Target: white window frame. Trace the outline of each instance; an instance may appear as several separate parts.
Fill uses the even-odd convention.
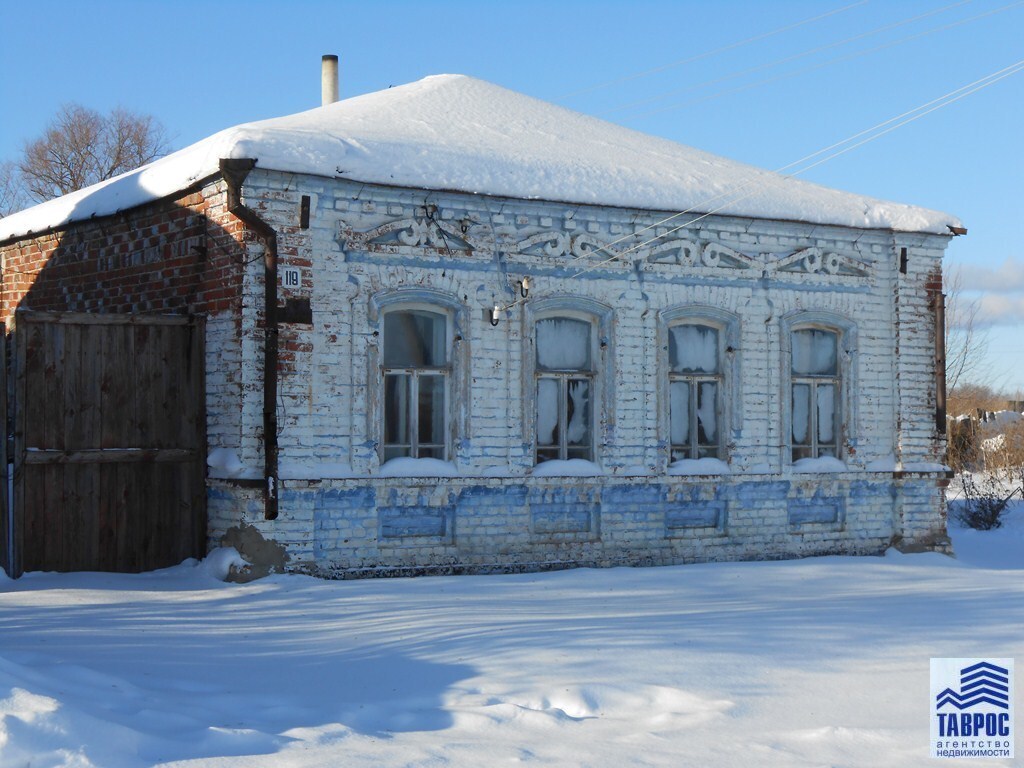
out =
[[[733,313],[706,305],[684,305],[666,309],[659,313],[658,338],[660,394],[659,428],[666,464],[673,464],[673,450],[671,426],[671,383],[675,380],[718,378],[717,415],[718,446],[715,458],[728,462],[730,450],[730,436],[743,426],[742,392],[740,372],[740,318]],[[681,325],[696,325],[718,329],[718,373],[713,378],[703,374],[676,374],[672,372],[669,351],[669,335],[672,328]],[[691,398],[691,416],[694,404]]]
[[[609,415],[613,413],[614,383],[609,361],[614,360],[611,335],[613,308],[588,298],[571,296],[542,297],[533,298],[525,304],[523,337],[525,344],[523,352],[523,382],[524,444],[530,447],[529,463],[534,466],[551,460],[537,461],[539,447],[537,438],[538,396],[539,381],[543,378],[560,380],[559,424],[564,424],[564,388],[570,378],[587,378],[590,383],[590,441],[588,461],[600,465],[603,459],[603,447],[608,443]],[[591,371],[540,371],[537,366],[536,332],[539,321],[559,317],[590,323]],[[560,431],[559,460],[568,454],[561,449],[566,440],[564,427]]]
[[[795,384],[810,384],[808,430],[811,449],[809,455],[801,458],[821,458],[820,445],[817,437],[816,388],[822,384],[833,384],[836,388],[834,396],[834,419],[833,430],[836,459],[846,460],[847,446],[854,444],[853,436],[857,433],[856,401],[853,395],[855,391],[857,329],[853,322],[837,314],[819,311],[797,311],[784,316],[781,321],[782,363],[782,384],[784,465],[795,464],[794,452],[797,448],[793,441],[793,388]],[[795,331],[818,330],[836,334],[837,354],[836,374],[802,375],[792,373],[792,336]]]
[[[794,328],[790,332],[790,340],[796,334],[817,331],[835,336],[836,356],[835,372],[826,374],[798,373],[792,371],[792,351],[790,357],[791,364],[790,405],[792,409],[796,386],[808,386],[807,442],[801,444],[797,444],[790,429],[791,459],[797,461],[796,451],[808,451],[808,455],[799,458],[818,458],[824,455],[839,458],[842,442],[842,380],[840,367],[841,343],[842,333],[836,329],[815,326]],[[819,438],[820,426],[818,403],[818,389],[823,386],[833,387],[832,428],[832,443],[822,443]],[[831,453],[822,454],[822,449],[831,450]]]
[[[382,459],[406,457],[411,458],[436,458],[448,461],[449,450],[450,392],[451,364],[452,356],[450,315],[442,309],[400,306],[390,308],[383,313],[381,339],[381,378],[383,385],[382,399],[381,448]],[[417,314],[434,316],[444,323],[444,365],[388,366],[386,362],[389,341],[386,329],[388,317],[404,314]],[[420,411],[418,407],[421,379],[438,377],[442,378],[442,418],[440,442],[422,443],[420,439]],[[408,377],[408,400],[405,404],[408,442],[387,443],[387,422],[390,409],[388,405],[388,377]],[[388,452],[395,449],[408,452],[388,457]],[[433,455],[439,450],[441,455]]]
[[[368,392],[370,396],[366,410],[366,430],[373,443],[378,464],[385,463],[385,423],[386,412],[385,371],[384,360],[385,316],[391,312],[418,311],[443,315],[446,319],[447,364],[442,367],[445,373],[443,442],[442,460],[452,462],[459,460],[456,449],[461,435],[469,434],[469,373],[470,345],[463,330],[468,314],[466,308],[453,295],[427,288],[402,288],[373,296],[370,300],[368,318],[372,332],[367,350]],[[414,369],[395,368],[395,372]],[[428,367],[421,371],[438,370]],[[418,443],[418,432],[413,436]]]
[[[541,446],[537,435],[534,445],[534,463],[538,464],[551,460],[566,460],[577,457],[592,462],[595,450],[594,434],[596,405],[595,400],[596,363],[598,352],[595,326],[591,318],[583,318],[573,315],[556,313],[537,318],[534,323],[535,345],[535,354],[540,355],[536,336],[538,329],[543,322],[558,319],[569,320],[584,324],[588,329],[590,368],[541,370],[535,363],[537,410],[534,417],[536,423],[539,419],[540,389],[544,381],[555,381],[558,390],[557,401],[556,432],[558,436],[558,444]],[[568,403],[570,396],[569,390],[573,383],[582,381],[587,383],[589,412],[585,426],[589,440],[587,444],[577,447],[572,446],[568,441],[570,421]],[[556,450],[558,455],[541,460],[541,450],[547,451]]]
[[[670,461],[681,459],[720,458],[722,453],[723,395],[724,372],[723,367],[723,329],[717,324],[701,319],[687,319],[670,325],[667,330],[670,338],[674,328],[689,326],[709,328],[717,331],[716,373],[676,372],[672,370],[670,351],[668,355],[668,366],[669,450]],[[672,417],[672,399],[671,392],[673,384],[685,383],[689,389],[688,404],[688,420],[690,436],[688,445],[684,446],[673,443],[671,431]],[[699,430],[698,405],[700,384],[709,382],[716,384],[714,409],[716,422],[716,441],[712,444],[699,444]],[[713,449],[713,455],[701,456],[701,449]],[[676,450],[685,450],[686,456],[675,456]]]

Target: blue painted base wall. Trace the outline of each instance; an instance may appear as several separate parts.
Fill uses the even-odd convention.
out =
[[[888,472],[818,475],[676,478],[581,478],[507,479],[473,478],[289,481],[281,490],[279,519],[265,522],[259,491],[212,480],[209,495],[212,547],[229,527],[246,523],[287,547],[291,569],[339,577],[427,573],[520,571],[579,566],[654,565],[723,560],[777,559],[826,554],[877,554],[894,545],[904,549],[948,551],[941,477],[934,474],[907,475]]]

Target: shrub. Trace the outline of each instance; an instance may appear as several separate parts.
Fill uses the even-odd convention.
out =
[[[953,471],[959,473],[965,472],[975,468],[978,463],[980,454],[978,422],[972,419],[964,419],[960,420],[949,420],[947,432],[947,462]]]
[[[1002,437],[994,454],[991,458],[991,464],[1004,471],[1009,475],[1020,474],[1021,467],[1024,467],[1024,420],[1019,420],[1006,426],[1002,433]]]
[[[960,477],[964,497],[958,502],[951,502],[949,508],[951,516],[965,526],[978,530],[989,530],[1001,527],[1002,517],[1014,495],[1022,492],[1021,486],[1015,486],[1007,495],[1005,487],[996,476],[986,475],[978,482],[971,474],[964,474]]]

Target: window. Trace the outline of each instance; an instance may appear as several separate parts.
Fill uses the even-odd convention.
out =
[[[842,394],[839,361],[839,334],[832,330],[805,328],[791,331],[791,422],[792,460],[825,456],[839,457]]]
[[[722,382],[719,329],[713,326],[694,324],[682,324],[669,327],[669,395],[671,462],[683,459],[718,458],[720,453]]]
[[[448,318],[445,314],[419,309],[390,311],[384,315],[383,343],[383,460],[402,457],[447,459],[447,407],[450,364]]]
[[[591,322],[569,317],[549,317],[537,321],[535,325],[536,341],[536,462],[573,459],[593,460],[594,362],[594,330]]]

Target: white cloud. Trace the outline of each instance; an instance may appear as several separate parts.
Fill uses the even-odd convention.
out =
[[[973,322],[975,327],[992,326],[1014,326],[1024,324],[1024,260],[1008,256],[1000,265],[993,267],[976,264],[957,263],[946,267],[945,289],[947,296],[947,325],[954,329]]]
[[[1010,325],[1024,323],[1024,293],[986,293],[979,298],[979,311],[976,319],[981,323],[996,325]]]
[[[1024,292],[1024,261],[1008,256],[999,267],[993,268],[970,264],[961,264],[951,270],[951,277],[960,281],[960,288],[965,291],[973,291],[1003,293]]]

